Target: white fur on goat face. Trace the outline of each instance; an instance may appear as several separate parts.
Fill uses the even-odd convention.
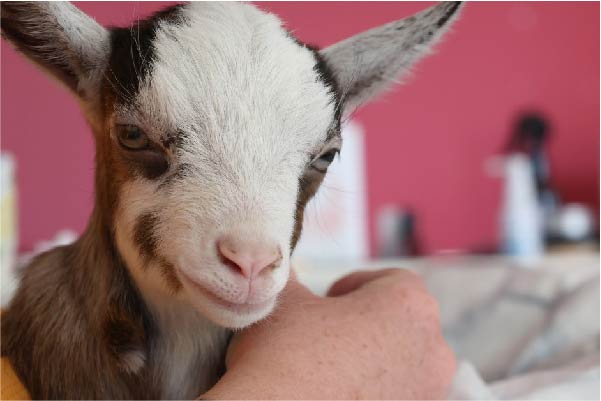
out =
[[[332,92],[317,75],[315,54],[291,39],[275,17],[262,13],[250,6],[222,4],[190,6],[189,24],[165,27],[157,32],[152,72],[140,87],[133,105],[118,107],[114,116],[115,123],[137,125],[158,142],[164,132],[178,132],[181,137],[171,157],[169,171],[156,179],[136,178],[122,187],[116,224],[121,235],[117,240],[134,243],[136,221],[149,212],[157,219],[154,228],[158,254],[172,266],[183,285],[182,297],[191,302],[220,324],[232,327],[241,327],[260,319],[272,309],[276,297],[287,281],[300,178],[304,173],[310,158],[332,144],[327,141],[328,133],[336,123],[336,100]],[[216,250],[216,240],[226,234],[262,241],[276,241],[282,252],[283,262],[269,274],[257,277],[250,291],[247,279],[223,265]],[[226,301],[234,303],[265,304],[260,310],[236,312],[213,303],[195,288],[190,279]],[[159,280],[158,287],[170,292],[161,275],[133,274],[141,280]],[[128,264],[133,269],[148,271],[148,267],[139,259]]]

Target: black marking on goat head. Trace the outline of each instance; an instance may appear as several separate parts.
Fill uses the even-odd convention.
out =
[[[156,57],[154,43],[157,31],[161,24],[176,24],[185,22],[183,10],[185,5],[179,4],[165,9],[144,20],[138,21],[126,28],[112,28],[111,33],[111,53],[106,74],[106,78],[121,103],[128,104],[132,102],[139,89],[140,85],[152,71],[152,67]]]
[[[333,128],[328,133],[327,141],[334,136],[340,134],[340,123],[343,109],[344,95],[338,83],[332,70],[324,58],[319,51],[319,47],[303,42],[292,33],[290,31],[286,31],[287,37],[300,47],[306,49],[312,53],[316,63],[315,64],[313,70],[317,75],[316,79],[320,82],[322,82],[326,90],[332,95],[335,106],[335,113],[333,121]]]

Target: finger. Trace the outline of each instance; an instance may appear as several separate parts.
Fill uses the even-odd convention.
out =
[[[340,296],[356,290],[367,283],[387,276],[403,274],[404,270],[397,268],[389,268],[373,271],[358,271],[343,277],[334,283],[330,288],[326,296]]]
[[[389,274],[364,283],[363,285],[358,288],[356,292],[363,290],[376,291],[380,289],[393,289],[396,291],[403,291],[407,290],[416,291],[420,293],[429,294],[425,283],[419,275],[412,271],[400,268],[393,271]]]

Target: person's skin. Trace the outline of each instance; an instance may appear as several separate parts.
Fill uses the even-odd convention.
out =
[[[372,272],[358,272],[345,277],[334,284],[326,297],[315,296],[293,278],[288,285],[275,312],[265,320],[239,333],[230,346],[226,362],[227,372],[219,382],[201,398],[210,400],[225,399],[441,399],[445,397],[455,370],[455,357],[441,335],[437,304],[416,275],[399,269],[389,269]]]

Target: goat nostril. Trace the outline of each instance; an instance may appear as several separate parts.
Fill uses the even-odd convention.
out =
[[[230,268],[233,272],[245,275],[244,274],[241,267],[239,266],[233,261],[225,257],[221,254],[220,255],[220,261],[226,266]]]
[[[243,269],[233,260],[236,252],[230,249],[226,246],[223,246],[219,241],[217,248],[217,252],[220,260],[224,265],[228,267],[234,272],[240,274],[245,275]]]
[[[262,270],[274,270],[278,267],[279,267],[283,259],[283,257],[281,252],[282,251],[278,249],[277,253],[275,254],[275,258],[272,262],[265,266],[266,267]]]
[[[242,275],[248,279],[251,279],[258,276],[264,272],[271,271],[278,267],[281,263],[282,259],[282,254],[280,248],[274,244],[270,246],[263,243],[259,243],[241,240],[227,236],[217,241],[217,252],[221,262],[234,272]]]

